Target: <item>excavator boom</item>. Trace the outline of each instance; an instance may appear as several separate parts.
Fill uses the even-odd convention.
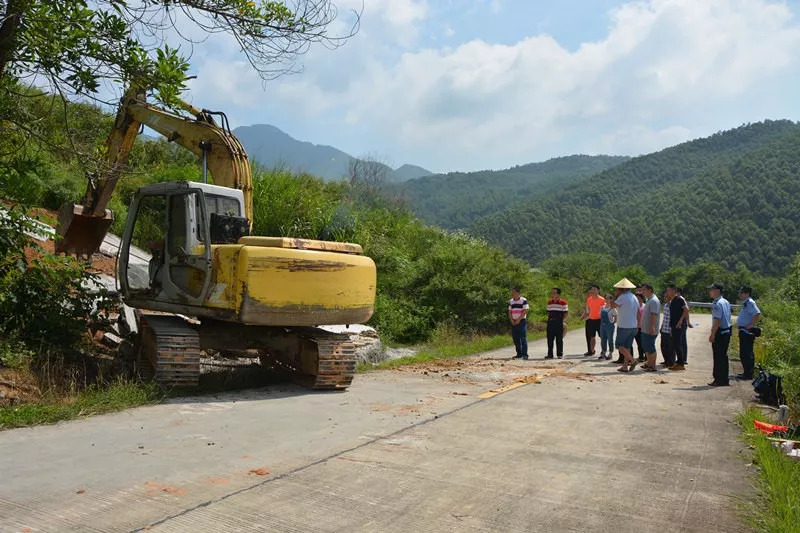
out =
[[[72,255],[90,255],[98,250],[113,220],[113,215],[107,207],[113,194],[116,184],[125,168],[131,150],[141,125],[146,125],[172,142],[176,142],[203,159],[204,178],[209,171],[215,184],[241,190],[244,196],[245,215],[252,225],[253,216],[251,171],[246,152],[237,138],[230,132],[225,114],[199,109],[185,102],[181,102],[181,107],[195,117],[188,118],[147,103],[143,91],[131,87],[122,99],[111,134],[105,144],[104,165],[98,176],[90,177],[86,193],[80,204],[65,204],[59,212],[57,232],[63,237],[56,242],[56,252]],[[214,115],[221,116],[222,126],[218,125],[214,119]]]

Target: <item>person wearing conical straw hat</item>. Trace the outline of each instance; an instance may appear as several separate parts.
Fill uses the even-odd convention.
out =
[[[611,308],[617,309],[617,333],[616,346],[618,351],[624,358],[622,365],[617,371],[624,372],[630,372],[634,370],[638,362],[632,355],[633,343],[638,327],[638,319],[639,305],[638,300],[631,290],[636,289],[636,285],[626,278],[624,278],[615,284],[616,296]]]

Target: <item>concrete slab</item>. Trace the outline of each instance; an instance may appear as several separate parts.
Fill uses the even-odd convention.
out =
[[[235,394],[176,400],[166,404],[52,426],[0,432],[0,531],[250,531],[742,531],[732,496],[748,496],[751,487],[732,418],[741,405],[736,389],[708,389],[711,356],[707,341],[708,317],[697,317],[702,325],[690,333],[690,370],[679,374],[619,374],[611,364],[582,359],[582,334],[567,335],[567,361],[510,361],[511,350],[501,350],[461,362],[360,375],[348,393],[309,393],[291,386],[277,386]],[[531,355],[543,353],[542,342],[531,343]]]

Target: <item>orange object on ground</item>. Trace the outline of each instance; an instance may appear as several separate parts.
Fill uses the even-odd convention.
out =
[[[756,420],[754,420],[754,428],[763,433],[768,435],[774,433],[774,432],[787,431],[789,427],[783,426],[770,424]]]

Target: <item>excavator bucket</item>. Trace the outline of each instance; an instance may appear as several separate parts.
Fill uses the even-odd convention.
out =
[[[63,253],[76,256],[90,256],[98,251],[114,219],[111,210],[106,209],[104,216],[94,216],[84,213],[87,209],[78,204],[64,204],[59,211],[57,233],[62,237],[56,240],[55,247],[56,253]]]

